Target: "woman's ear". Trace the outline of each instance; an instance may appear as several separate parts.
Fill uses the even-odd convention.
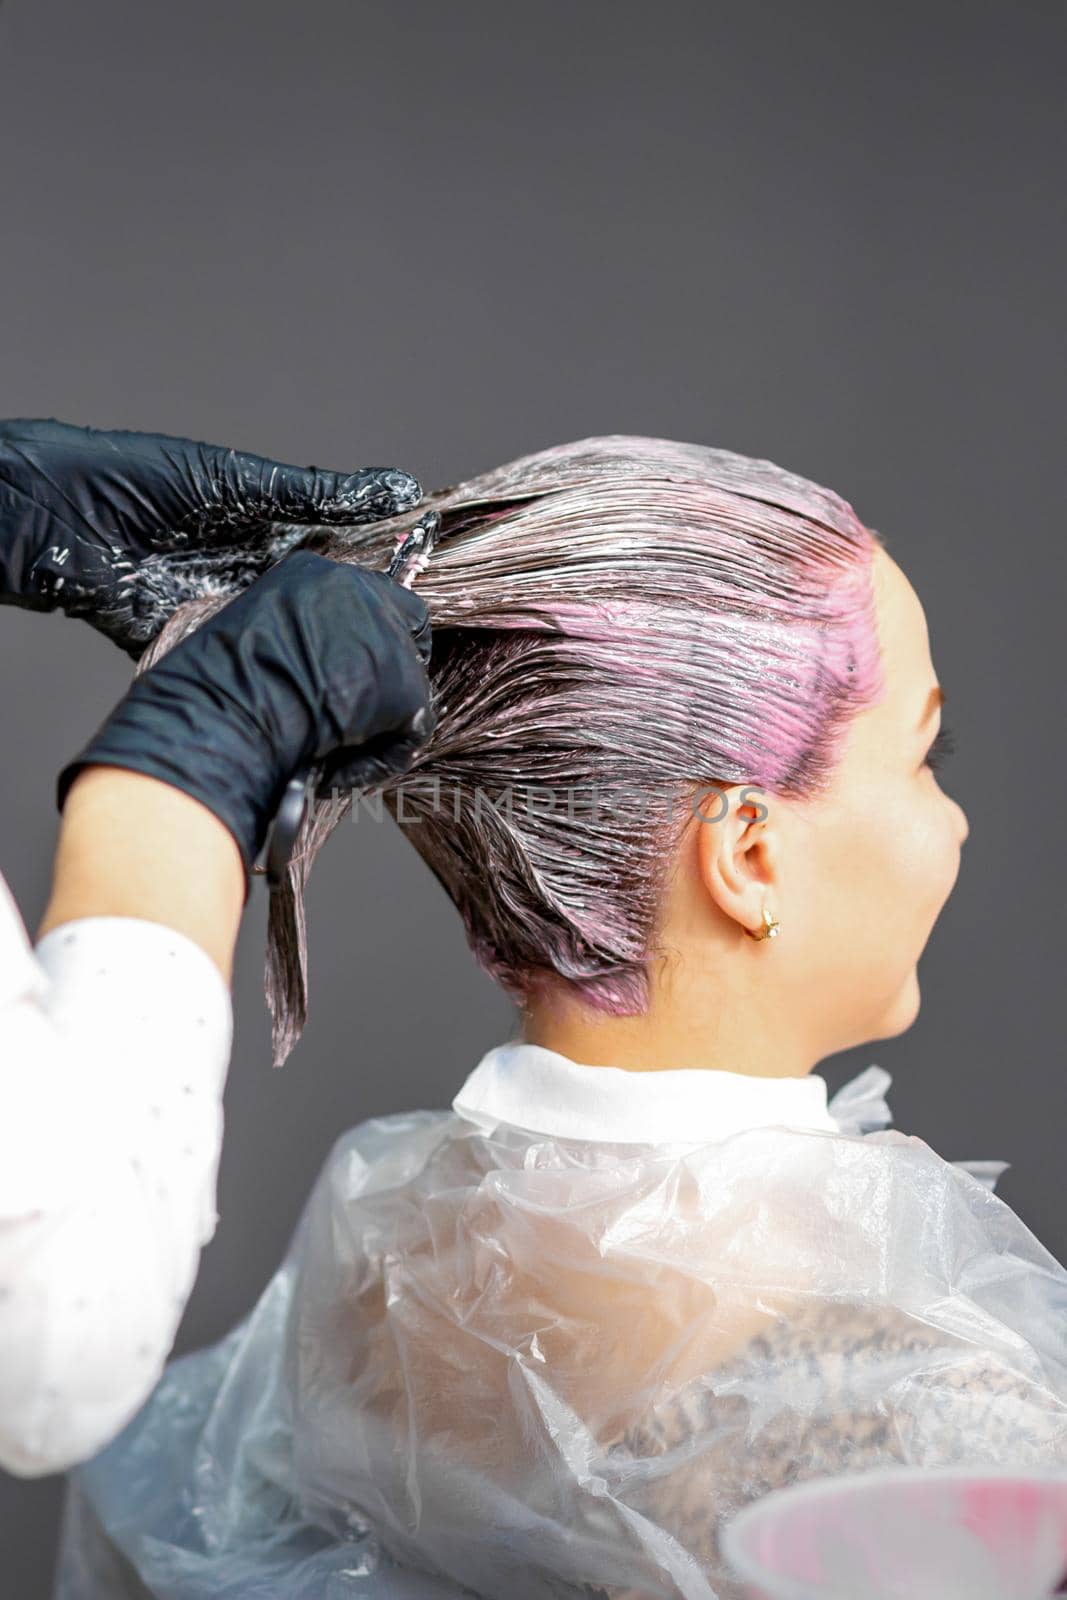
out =
[[[696,863],[702,887],[723,915],[735,922],[740,930],[759,931],[764,906],[777,915],[775,895],[779,885],[780,841],[773,811],[764,793],[751,785],[711,786],[694,799]]]

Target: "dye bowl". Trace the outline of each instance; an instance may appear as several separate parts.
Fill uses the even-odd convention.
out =
[[[896,1467],[816,1480],[771,1493],[741,1510],[722,1531],[722,1552],[754,1600],[1047,1600],[1067,1572],[1067,1470],[1046,1473],[982,1469],[927,1469]]]

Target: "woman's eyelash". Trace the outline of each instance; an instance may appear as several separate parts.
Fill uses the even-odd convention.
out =
[[[927,753],[924,764],[928,766],[935,771],[939,770],[945,758],[955,751],[955,743],[952,731],[945,726],[941,726]]]

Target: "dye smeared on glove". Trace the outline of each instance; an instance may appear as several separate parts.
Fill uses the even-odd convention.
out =
[[[0,603],[82,617],[136,659],[179,607],[189,600],[237,594],[297,546],[309,527],[364,524],[403,513],[421,500],[421,485],[412,475],[391,467],[371,467],[346,475],[313,467],[301,468],[206,443],[157,434],[84,428],[52,420],[15,419],[0,423]]]

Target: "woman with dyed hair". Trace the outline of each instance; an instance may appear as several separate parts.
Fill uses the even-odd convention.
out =
[[[938,782],[940,689],[919,599],[880,539],[833,493],[765,462],[675,441],[613,435],[551,448],[425,498],[440,518],[439,545],[414,584],[432,619],[433,735],[378,792],[458,906],[475,957],[521,1005],[523,1032],[479,1061],[447,1110],[373,1118],[336,1143],[281,1268],[247,1319],[215,1348],[175,1362],[127,1432],[72,1479],[58,1592],[62,1598],[312,1596],[735,1596],[718,1537],[732,1513],[767,1490],[809,1477],[892,1464],[1067,1464],[1067,1274],[992,1190],[1001,1162],[951,1163],[889,1125],[886,1072],[872,1066],[830,1100],[816,1066],[835,1052],[909,1028],[920,1006],[916,964],[958,872],[967,818]],[[314,852],[351,803],[344,794],[317,801],[272,914],[269,983],[279,1060],[298,1034],[304,1007],[303,883]],[[314,536],[331,559],[381,569],[412,515]],[[155,661],[220,605],[215,597],[179,610],[149,654]]]

